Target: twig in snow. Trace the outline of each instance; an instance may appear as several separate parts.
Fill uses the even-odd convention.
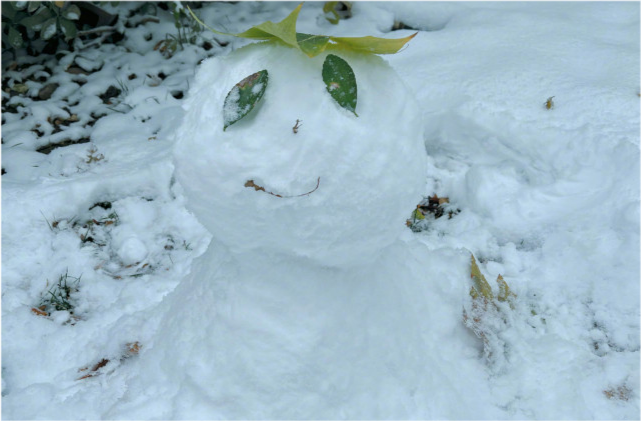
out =
[[[304,196],[309,195],[317,190],[319,186],[320,182],[320,177],[318,177],[316,187],[312,190],[306,193],[290,196],[284,196],[268,191],[265,190],[265,188],[254,183],[254,180],[248,180],[245,184],[244,186],[247,187],[253,188],[257,191],[262,191],[271,195],[281,198],[291,198],[300,197]]]
[[[303,121],[298,119],[297,118],[295,126],[292,127],[293,133],[296,134],[298,133],[298,129],[302,126],[299,123]]]

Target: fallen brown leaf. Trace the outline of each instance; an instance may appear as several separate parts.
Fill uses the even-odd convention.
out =
[[[47,317],[50,315],[45,311],[44,310],[43,306],[40,308],[31,308],[31,312],[39,316]]]

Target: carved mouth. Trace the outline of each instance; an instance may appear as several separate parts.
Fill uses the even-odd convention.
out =
[[[279,198],[292,198],[306,196],[311,194],[317,190],[319,186],[320,182],[320,177],[318,177],[316,185],[314,189],[306,193],[296,195],[286,196],[275,193],[267,190],[263,187],[254,183],[254,180],[248,180],[244,185],[244,187],[254,188],[257,191],[261,191]]]

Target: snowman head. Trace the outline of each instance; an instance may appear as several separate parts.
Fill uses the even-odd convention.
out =
[[[201,65],[185,106],[186,114],[177,134],[175,154],[176,178],[183,188],[190,208],[215,238],[237,253],[252,251],[269,252],[306,257],[327,266],[337,266],[367,262],[376,258],[383,249],[405,231],[405,219],[420,199],[425,178],[425,152],[419,107],[412,95],[391,67],[378,56],[349,53],[337,53],[350,61],[358,82],[358,116],[340,107],[328,93],[320,73],[327,52],[310,59],[294,49],[272,44],[264,45],[252,44],[223,57],[210,58]],[[261,100],[247,116],[223,131],[223,104],[228,93],[241,79],[263,69],[269,70],[269,83]]]

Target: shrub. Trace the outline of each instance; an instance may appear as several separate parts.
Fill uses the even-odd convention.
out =
[[[17,2],[2,2],[2,45],[3,51],[11,48],[14,52],[20,48],[29,46],[33,47],[33,42],[39,39],[47,41],[55,37],[69,41],[76,37],[78,30],[75,22],[80,19],[81,12],[79,7],[71,2],[57,1],[53,2],[35,1],[21,1]]]

